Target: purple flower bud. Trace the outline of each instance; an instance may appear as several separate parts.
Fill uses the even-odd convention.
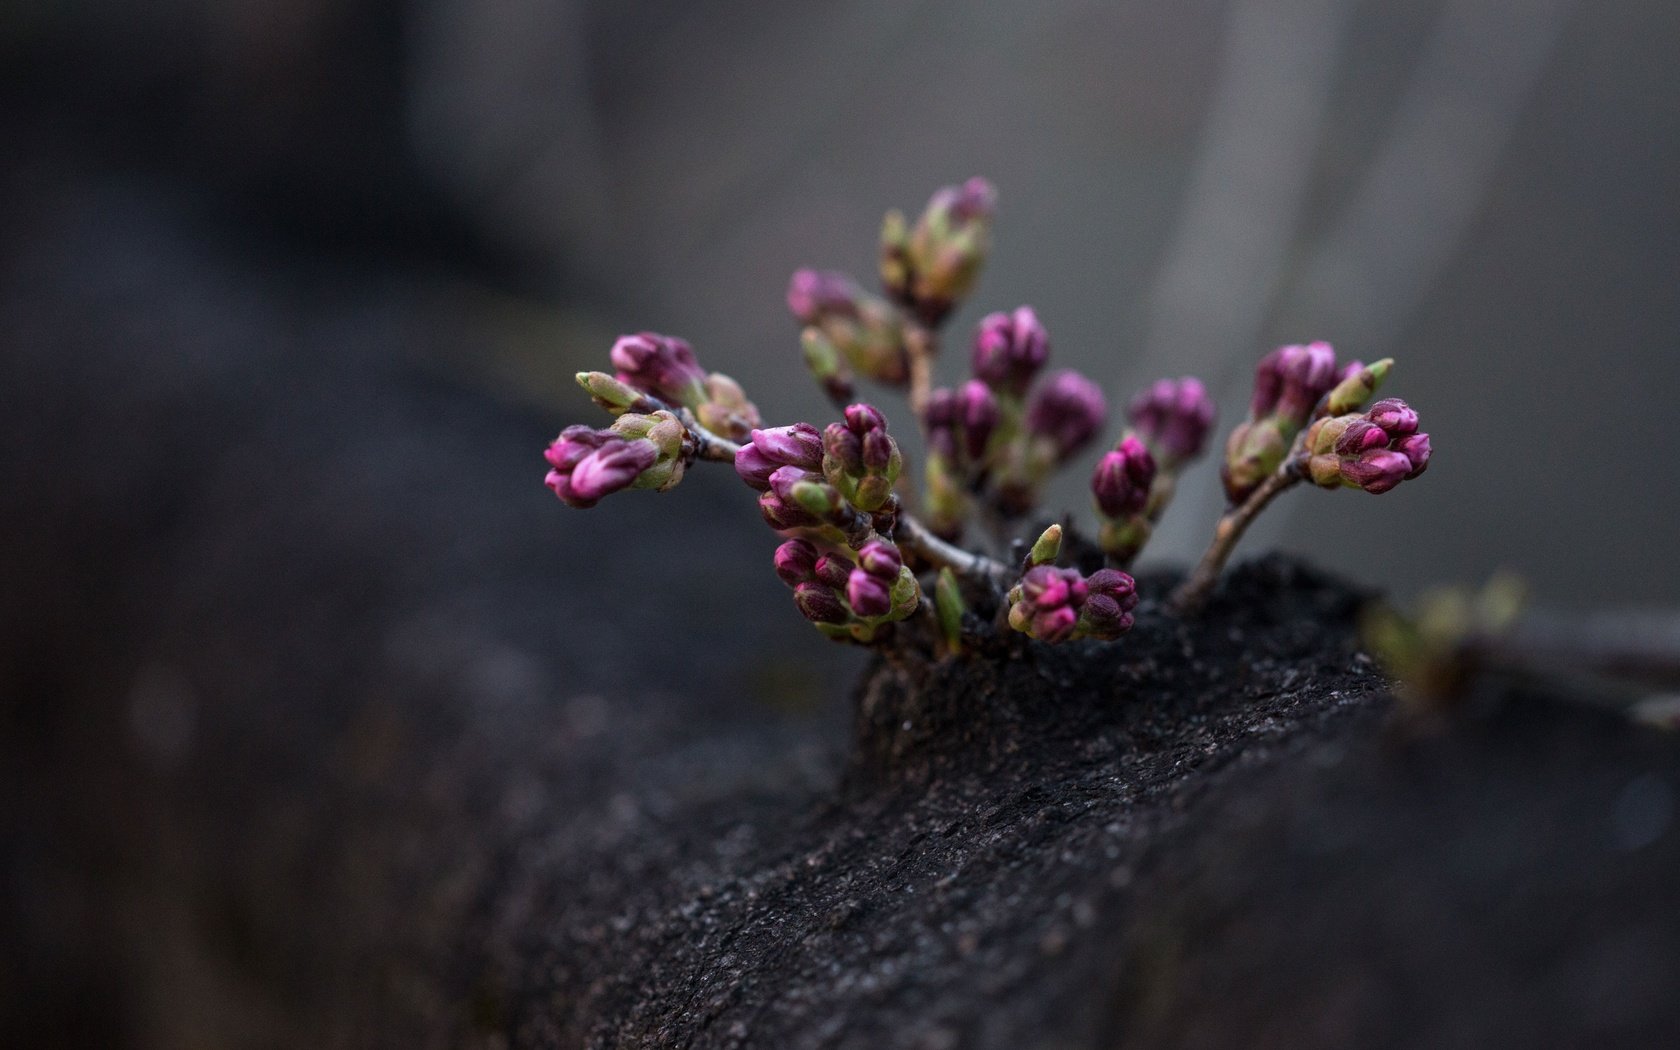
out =
[[[609,431],[598,431],[588,426],[574,425],[564,429],[556,440],[545,451],[545,458],[554,469],[567,473],[583,458],[606,443],[617,438]]]
[[[813,425],[801,422],[789,426],[751,430],[750,442],[766,458],[779,464],[796,466],[813,471],[820,469],[823,452],[822,436]]]
[[[1366,414],[1366,418],[1386,432],[1391,439],[1396,439],[1415,433],[1419,424],[1418,414],[1403,400],[1396,398],[1385,398],[1374,403]]]
[[[1072,607],[1061,606],[1040,611],[1032,616],[1032,636],[1048,643],[1057,643],[1065,640],[1071,636],[1078,623],[1078,614]]]
[[[964,451],[971,462],[979,462],[983,457],[991,437],[999,421],[1000,415],[996,399],[990,387],[978,380],[970,380],[963,385],[956,396],[956,409],[963,436]]]
[[[759,498],[759,507],[761,515],[766,524],[774,530],[781,531],[819,526],[822,522],[794,501],[783,498],[773,491],[764,491]]]
[[[791,587],[813,579],[818,555],[816,548],[810,542],[800,539],[792,539],[778,546],[774,555],[774,564],[777,575]]]
[[[867,618],[883,616],[891,611],[892,605],[890,584],[859,569],[851,573],[846,585],[847,600],[856,616]]]
[[[622,336],[615,344],[610,354],[619,381],[663,399],[692,408],[706,400],[706,377],[688,343],[682,339],[648,332]]]
[[[795,602],[801,613],[809,620],[816,623],[844,623],[850,619],[848,611],[833,591],[820,583],[806,582],[797,585],[794,591]]]
[[[1321,398],[1335,386],[1339,378],[1333,349],[1329,343],[1320,341],[1300,346],[1290,346],[1279,349],[1278,373],[1281,380],[1281,388],[1274,411],[1292,421],[1297,428],[1306,424]]]
[[[835,589],[844,588],[855,567],[849,559],[835,552],[831,552],[820,557],[815,564],[813,571],[817,580]]]
[[[957,396],[950,388],[940,387],[930,391],[924,413],[924,422],[929,429],[943,428],[957,425],[960,417]]]
[[[1007,391],[1018,396],[1025,393],[1033,379],[1046,363],[1049,355],[1048,334],[1030,306],[1022,306],[1010,313],[993,313],[982,319],[976,331],[973,353],[973,372],[976,377],[998,391]]]
[[[802,324],[817,324],[825,317],[835,315],[851,317],[856,315],[860,298],[864,293],[848,275],[835,271],[819,271],[812,269],[800,269],[793,274],[788,287],[786,299],[790,311]]]
[[[1363,452],[1356,458],[1342,460],[1341,469],[1343,478],[1350,484],[1373,494],[1380,494],[1393,488],[1408,476],[1413,468],[1411,461],[1402,453],[1386,449]]]
[[[1193,377],[1184,377],[1178,380],[1166,379],[1159,380],[1134,398],[1128,409],[1128,418],[1131,425],[1161,458],[1166,469],[1172,469],[1201,455],[1205,448],[1216,414],[1215,405],[1201,381]]]
[[[1130,630],[1134,622],[1132,612],[1138,601],[1134,579],[1128,573],[1112,569],[1103,569],[1092,575],[1087,581],[1090,593],[1080,613],[1084,633],[1096,638],[1113,639]]]
[[[886,430],[887,422],[883,414],[872,405],[865,403],[857,403],[847,407],[843,414],[847,428],[860,435],[872,430]]]
[[[629,486],[640,473],[653,465],[658,458],[658,449],[651,440],[640,439],[605,445],[580,461],[572,470],[572,484],[575,491],[589,499],[594,492],[603,495]]]
[[[1406,457],[1413,468],[1404,479],[1410,480],[1424,473],[1427,468],[1431,455],[1431,448],[1429,435],[1425,433],[1416,433],[1403,438],[1392,447]]]
[[[1072,606],[1076,609],[1083,604],[1088,592],[1087,584],[1078,571],[1070,568],[1059,568],[1049,565],[1039,565],[1028,570],[1023,576],[1021,583],[1024,600],[1039,609],[1048,609],[1064,605]]]
[[[840,472],[853,477],[863,476],[864,472],[861,438],[843,423],[831,423],[823,430],[825,464],[835,464]]]
[[[861,446],[861,460],[866,470],[872,473],[879,473],[887,469],[896,451],[895,442],[882,430],[870,430],[864,434]]]
[[[867,573],[890,583],[898,578],[903,563],[901,553],[895,545],[881,540],[867,542],[858,552],[858,566]]]
[[[769,490],[769,477],[784,464],[769,458],[754,444],[749,443],[742,446],[736,454],[734,461],[736,472],[748,486],[761,492]]]
[[[1054,443],[1057,461],[1065,460],[1087,444],[1102,426],[1106,413],[1106,401],[1100,389],[1090,380],[1074,371],[1064,371],[1056,374],[1036,392],[1028,408],[1026,427],[1035,434],[1049,438]]]
[[[1142,442],[1134,436],[1126,436],[1116,449],[1105,454],[1097,465],[1092,477],[1091,486],[1100,510],[1109,518],[1120,518],[1142,512],[1147,505],[1157,469],[1153,458]]]
[[[1356,456],[1370,450],[1386,448],[1390,442],[1390,437],[1383,429],[1367,419],[1357,419],[1349,424],[1334,444],[1334,450],[1337,454],[1345,456]]]
[[[924,324],[936,326],[974,285],[988,252],[990,224],[995,207],[995,191],[985,179],[974,178],[961,185],[944,187],[935,193],[913,228],[907,228],[903,215],[889,212],[881,234],[881,277],[884,288],[896,300],[914,311]]]

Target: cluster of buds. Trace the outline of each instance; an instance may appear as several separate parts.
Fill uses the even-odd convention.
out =
[[[667,490],[677,485],[694,456],[695,446],[683,424],[670,411],[659,410],[648,414],[622,413],[609,429],[601,430],[579,425],[568,426],[544,453],[551,468],[546,477],[546,485],[564,502],[579,509],[592,507],[608,494],[628,488]]]
[[[741,440],[761,422],[758,411],[735,380],[720,373],[706,373],[700,366],[691,347],[683,339],[645,332],[620,337],[609,354],[617,375],[595,372],[578,373],[577,380],[597,404],[615,415],[663,407],[687,409],[706,430],[733,440]]]
[[[989,251],[990,230],[996,205],[996,192],[987,180],[975,177],[960,185],[941,188],[934,194],[913,227],[908,225],[903,214],[895,210],[886,215],[881,234],[880,277],[887,294],[929,327],[938,325],[973,288]]]
[[[823,431],[821,468],[825,478],[853,507],[866,513],[881,511],[893,496],[893,487],[902,469],[902,456],[895,441],[888,433],[886,419],[880,411],[869,404],[859,403],[848,406],[844,411],[844,421],[831,424]]]
[[[974,337],[972,364],[974,378],[955,391],[934,391],[926,415],[930,449],[927,470],[930,510],[936,528],[944,535],[957,535],[971,507],[971,494],[982,493],[1005,517],[1018,517],[1034,507],[1040,488],[1053,472],[1086,446],[1103,426],[1107,402],[1098,386],[1072,370],[1056,373],[1033,391],[1033,383],[1047,362],[1050,349],[1048,333],[1031,307],[1023,306],[1011,312],[991,314],[981,320]]]
[[[1400,399],[1390,398],[1376,402],[1367,413],[1325,417],[1313,423],[1306,436],[1307,472],[1313,482],[1325,488],[1352,487],[1374,494],[1385,493],[1403,481],[1413,479],[1425,472],[1432,452],[1428,434],[1418,431],[1418,414]]]
[[[1282,465],[1297,434],[1308,425],[1319,402],[1338,382],[1335,352],[1326,341],[1307,344],[1281,347],[1262,359],[1257,369],[1248,420],[1234,428],[1227,442],[1222,478],[1228,499],[1233,505],[1241,502]]]
[[[1131,629],[1134,621],[1132,612],[1138,601],[1134,578],[1122,571],[1106,567],[1087,577],[1074,568],[1057,567],[1053,564],[1060,551],[1062,531],[1060,526],[1052,526],[1035,542],[1020,580],[1007,594],[1009,625],[1015,630],[1041,641],[1054,643],[1083,638],[1106,640],[1116,639]]]
[[[1134,397],[1127,410],[1129,427],[1113,450],[1104,455],[1092,475],[1091,486],[1100,523],[1099,544],[1112,561],[1129,566],[1147,542],[1175,492],[1178,473],[1205,450],[1216,409],[1202,382],[1192,377],[1159,380]]]
[[[869,644],[882,639],[890,624],[908,618],[920,607],[921,591],[913,573],[904,566],[901,553],[894,544],[878,538],[867,541],[857,549],[844,548],[823,550],[807,539],[795,538],[782,543],[774,554],[776,574],[793,590],[795,603],[801,614],[829,637]]]
[[[621,488],[670,489],[696,460],[729,461],[757,496],[761,517],[781,538],[773,561],[802,615],[830,637],[862,644],[920,645],[927,654],[959,654],[983,631],[1001,624],[1041,642],[1116,638],[1132,627],[1138,592],[1126,569],[1155,530],[1184,468],[1207,448],[1216,410],[1196,378],[1161,379],[1130,400],[1126,428],[1090,476],[1107,566],[1090,574],[1057,565],[1064,527],[1046,529],[1020,569],[954,544],[978,509],[992,527],[992,551],[1011,548],[1010,524],[1032,511],[1049,476],[1092,442],[1104,427],[1107,399],[1095,383],[1071,370],[1046,375],[1050,336],[1030,306],[985,316],[973,336],[970,378],[950,388],[932,388],[937,328],[974,286],[986,258],[996,197],[989,183],[973,179],[937,191],[913,224],[890,212],[882,230],[879,296],[842,274],[808,269],[795,272],[786,292],[809,368],[843,409],[842,418],[821,429],[804,422],[767,428],[737,382],[704,369],[682,339],[647,332],[621,337],[610,351],[613,372],[580,372],[578,381],[615,420],[607,430],[570,426],[548,447],[548,485],[566,504],[586,508]],[[1302,480],[1381,493],[1425,470],[1431,449],[1413,411],[1398,399],[1368,404],[1392,363],[1339,365],[1328,343],[1281,347],[1260,362],[1248,417],[1230,436],[1221,474],[1231,503],[1208,553],[1173,599],[1180,610],[1192,609],[1206,596],[1243,529],[1273,497]],[[858,378],[906,388],[927,440],[924,523],[909,511],[916,501],[898,491],[905,460],[881,410],[852,398]]]
[[[902,386],[910,376],[901,315],[893,304],[864,290],[845,273],[801,269],[792,276],[786,296],[789,309],[803,326],[801,340],[807,366],[833,400],[843,403],[852,399],[854,373],[890,386]]]

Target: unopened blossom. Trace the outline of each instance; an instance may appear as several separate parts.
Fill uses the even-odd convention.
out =
[[[843,422],[832,423],[824,430],[822,470],[828,481],[854,506],[863,511],[871,512],[881,509],[892,495],[892,489],[902,467],[902,457],[895,441],[888,433],[885,416],[872,405],[861,403],[846,407]]]
[[[1233,430],[1227,442],[1221,474],[1230,503],[1240,503],[1282,465],[1296,436],[1306,427],[1320,402],[1342,378],[1332,347],[1323,341],[1282,347],[1267,355],[1257,367],[1249,418]]]
[[[1194,377],[1183,377],[1179,379],[1161,379],[1137,395],[1128,406],[1127,415],[1131,428],[1148,446],[1163,469],[1171,471],[1200,456],[1205,448],[1216,414],[1215,406],[1203,383]]]
[[[1050,350],[1048,333],[1031,307],[1021,306],[1011,312],[993,313],[982,319],[976,331],[973,349],[973,375],[999,393],[1022,397],[1048,360]]]
[[[1049,440],[1058,464],[1084,448],[1102,427],[1106,416],[1106,400],[1100,388],[1092,381],[1075,371],[1067,370],[1055,374],[1035,392],[1027,409],[1026,426],[1029,432]]]
[[[650,332],[621,336],[611,350],[610,357],[620,382],[673,404],[694,408],[706,399],[706,376],[689,344],[683,339]]]
[[[880,273],[886,293],[913,312],[925,325],[937,325],[974,286],[988,253],[990,229],[996,202],[996,192],[988,181],[975,177],[962,184],[938,189],[913,227],[908,226],[902,213],[889,211],[882,228]]]
[[[792,466],[811,472],[820,471],[823,457],[822,435],[808,423],[797,423],[789,426],[751,430],[749,439],[735,455],[734,464],[738,475],[751,487],[761,492],[768,490],[770,475],[781,467]]]
[[[1316,422],[1307,437],[1308,474],[1315,483],[1325,487],[1355,487],[1374,494],[1386,492],[1405,480],[1417,477],[1426,471],[1432,452],[1428,435],[1418,431],[1418,414],[1400,399],[1390,398],[1377,401],[1365,414],[1325,418]]]
[[[898,311],[887,301],[860,288],[850,277],[840,272],[800,269],[791,278],[787,294],[788,308],[804,326],[807,362],[827,388],[834,389],[833,377],[841,374],[842,363],[847,374],[853,370],[883,384],[900,385],[908,380],[908,359],[903,340],[902,325]]]

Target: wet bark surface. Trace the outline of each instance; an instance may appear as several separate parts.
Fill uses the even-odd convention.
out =
[[[287,261],[228,259],[155,201],[65,187],[56,207],[8,217],[0,316],[6,336],[1,558],[5,761],[0,778],[6,899],[0,1025],[18,1045],[920,1047],[1669,1045],[1680,1032],[1680,827],[1680,742],[1560,697],[1500,693],[1437,736],[1396,731],[1385,684],[1355,641],[1360,593],[1287,560],[1240,566],[1202,620],[1181,623],[1157,607],[1171,578],[1146,576],[1136,631],[1121,641],[908,670],[846,663],[798,622],[767,566],[771,542],[731,479],[697,477],[673,494],[567,515],[540,487],[540,447],[556,423],[417,365],[413,348],[486,339],[428,288],[343,270],[277,279]],[[857,675],[851,703],[787,710]],[[813,654],[823,679],[788,678],[787,651]],[[673,556],[708,551],[705,572],[673,572]]]

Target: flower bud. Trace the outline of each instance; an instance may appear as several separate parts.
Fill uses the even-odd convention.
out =
[[[891,584],[860,570],[852,572],[846,585],[847,601],[855,615],[866,618],[885,616],[892,611]]]
[[[1088,597],[1080,609],[1078,635],[1106,640],[1116,638],[1130,630],[1134,622],[1132,612],[1138,601],[1134,579],[1129,574],[1115,569],[1102,569],[1087,579]]]
[[[806,327],[816,329],[831,348],[855,370],[880,382],[898,386],[908,381],[908,357],[904,344],[900,316],[888,302],[859,288],[846,274],[803,269],[796,272],[790,282],[787,297],[789,308]]]
[[[551,488],[567,502],[580,507],[592,506],[606,495],[630,487],[642,472],[653,466],[659,457],[659,451],[652,441],[644,439],[628,440],[619,439],[606,443],[577,462],[567,477],[571,499],[551,480]]]
[[[839,624],[847,622],[851,617],[845,606],[830,588],[819,583],[806,582],[798,585],[794,591],[795,602],[801,614],[814,623]]]
[[[1056,643],[1072,637],[1079,620],[1079,610],[1087,598],[1088,586],[1078,570],[1059,568],[1049,565],[1037,565],[1027,570],[1020,582],[1008,595],[1010,605],[1008,619],[1013,628],[1041,641]]]
[[[1360,411],[1373,395],[1392,367],[1394,359],[1386,358],[1369,365],[1354,361],[1343,369],[1340,380],[1330,392],[1326,401],[1326,413],[1332,417]]]
[[[1023,396],[1049,357],[1048,334],[1030,306],[1022,306],[1010,313],[993,313],[982,319],[976,331],[973,353],[973,374],[996,391]]]
[[[814,579],[818,553],[813,544],[801,539],[792,539],[777,547],[774,557],[775,572],[790,588]]]
[[[1426,471],[1432,451],[1428,434],[1417,432],[1418,415],[1406,402],[1390,398],[1378,402],[1362,415],[1347,415],[1315,421],[1305,440],[1310,457],[1305,467],[1311,480],[1322,487],[1355,486],[1373,494],[1385,493],[1403,481],[1417,477]]]
[[[840,351],[819,329],[812,327],[804,330],[801,334],[802,352],[807,368],[832,400],[842,403],[851,400],[854,394],[851,372],[842,358]]]
[[[1127,412],[1130,425],[1148,445],[1164,470],[1172,471],[1203,454],[1216,412],[1215,405],[1201,381],[1193,377],[1184,377],[1178,380],[1161,379],[1133,398]]]
[[[1366,414],[1366,418],[1384,431],[1392,438],[1399,438],[1416,432],[1419,422],[1417,413],[1405,402],[1397,398],[1386,398],[1375,403]]]
[[[733,379],[720,373],[713,373],[705,379],[703,400],[694,410],[697,420],[709,430],[734,441],[744,441],[752,429],[760,425],[761,419],[755,405],[747,399],[740,385]]]
[[[1156,465],[1149,451],[1136,436],[1126,436],[1115,449],[1105,454],[1098,464],[1092,476],[1091,487],[1099,508],[1105,516],[1115,519],[1144,512],[1156,474]]]
[[[1029,551],[1026,559],[1028,568],[1044,565],[1053,565],[1059,556],[1064,536],[1064,530],[1060,524],[1052,524],[1045,529],[1035,541]]]
[[[995,207],[995,191],[987,180],[974,178],[961,185],[944,187],[935,193],[913,228],[907,228],[902,214],[890,212],[883,225],[881,244],[881,279],[888,294],[914,312],[925,325],[937,325],[972,288],[988,253],[990,225]]]
[[[866,512],[875,512],[887,504],[902,466],[902,458],[896,444],[887,432],[885,416],[871,405],[860,403],[845,408],[845,422],[830,424],[822,434],[824,454],[822,468],[826,478],[854,507]]]
[[[628,411],[651,412],[655,406],[644,393],[606,373],[596,371],[578,372],[575,379],[590,395],[595,404],[616,416]]]
[[[977,380],[970,380],[961,387],[956,396],[958,421],[962,431],[964,452],[970,463],[982,463],[988,445],[1000,418],[999,408],[991,388]]]
[[[843,589],[855,567],[853,562],[837,552],[830,552],[821,556],[814,565],[813,572],[817,580],[832,588]]]
[[[1056,374],[1036,392],[1028,408],[1026,422],[1028,430],[1051,441],[1054,447],[1056,462],[1064,461],[1085,446],[1103,425],[1106,413],[1106,401],[1099,387],[1075,371],[1063,371]]]
[[[858,552],[858,567],[869,574],[890,581],[896,579],[903,564],[902,556],[896,545],[880,540],[867,542]]]
[[[618,373],[618,381],[672,403],[694,408],[704,401],[706,377],[688,343],[682,339],[649,332],[621,336],[611,350],[611,360]]]

